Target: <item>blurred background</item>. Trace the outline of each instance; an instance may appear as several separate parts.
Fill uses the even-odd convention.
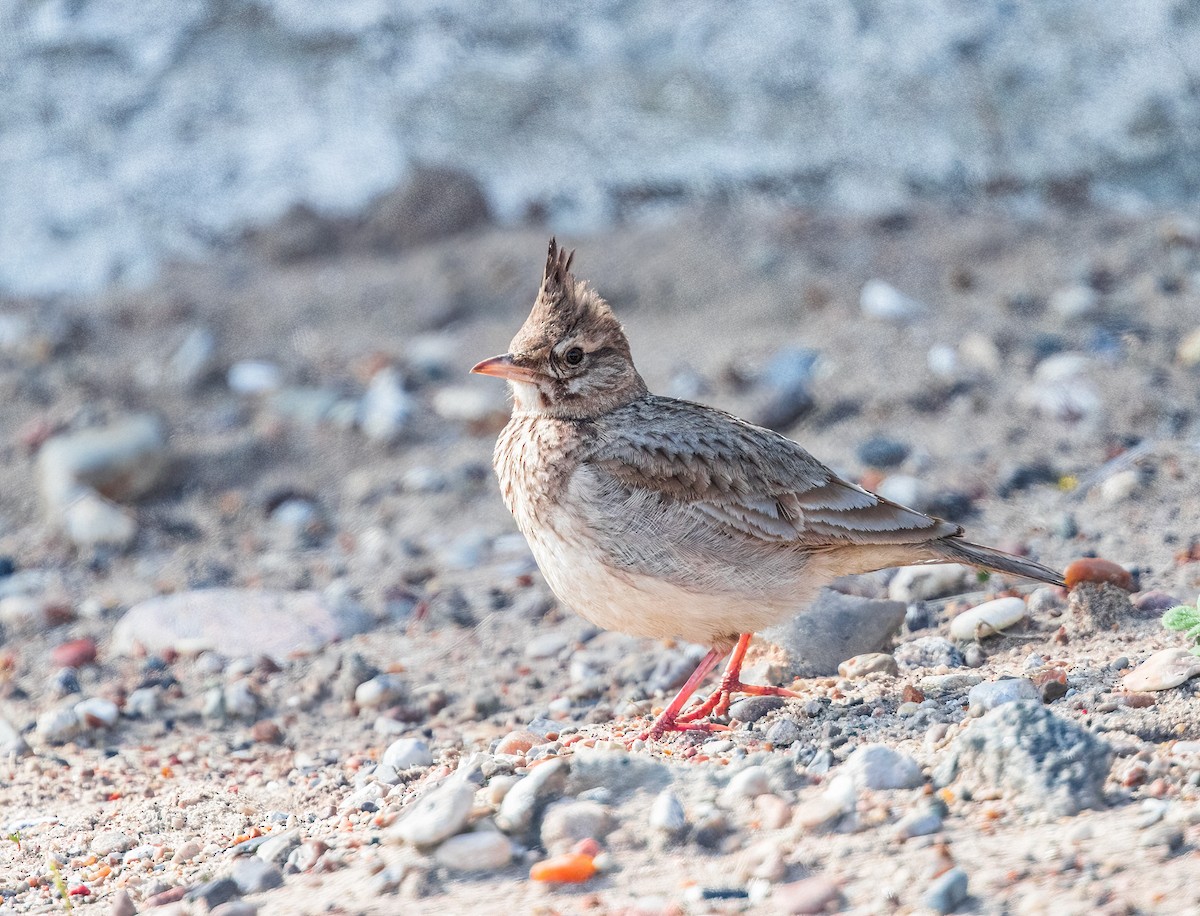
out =
[[[320,220],[385,221],[387,195],[418,180],[421,168],[456,172],[428,185],[426,205],[453,208],[445,228],[460,229],[487,218],[505,225],[533,223],[577,234],[707,201],[766,198],[854,213],[886,214],[920,199],[1001,200],[1026,217],[1050,202],[1092,203],[1126,212],[1195,201],[1200,185],[1200,5],[1192,0],[1048,0],[1042,3],[860,0],[849,3],[696,2],[683,7],[633,0],[584,4],[274,0],[14,0],[0,10],[0,290],[13,296],[94,293],[114,283],[145,284],[171,259],[200,259],[243,233],[292,215],[295,255],[333,249],[338,235]],[[409,226],[412,242],[435,231]]]

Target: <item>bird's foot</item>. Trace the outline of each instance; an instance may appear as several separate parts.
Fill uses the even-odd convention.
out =
[[[658,741],[666,732],[699,732],[710,733],[729,730],[728,726],[716,723],[683,721],[675,715],[665,712],[654,721],[650,729],[639,736],[641,741]]]
[[[800,694],[782,687],[745,684],[738,679],[723,680],[720,686],[698,707],[678,716],[678,722],[691,723],[700,718],[711,715],[720,716],[727,714],[734,692],[759,696],[775,696],[797,698]]]

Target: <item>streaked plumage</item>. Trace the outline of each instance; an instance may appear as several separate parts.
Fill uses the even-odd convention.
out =
[[[605,301],[570,273],[571,258],[551,241],[542,285],[532,312],[505,355],[479,364],[474,371],[508,378],[514,394],[514,415],[497,442],[494,459],[503,495],[551,588],[564,603],[599,626],[641,636],[678,637],[725,651],[740,638],[803,611],[820,587],[839,576],[911,563],[957,561],[1057,584],[1062,578],[1044,566],[962,540],[960,527],[888,501],[840,478],[793,441],[713,408],[651,394],[635,369],[625,335]]]

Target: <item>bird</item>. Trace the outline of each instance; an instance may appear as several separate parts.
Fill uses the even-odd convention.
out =
[[[1061,586],[1064,578],[1039,563],[966,540],[961,526],[895,503],[839,476],[790,438],[709,406],[652,393],[635,367],[627,334],[605,299],[571,272],[575,256],[551,240],[533,309],[504,354],[480,361],[469,371],[506,380],[512,396],[512,416],[496,441],[493,463],[502,496],[554,595],[595,626],[640,637],[678,639],[710,647],[694,672],[642,737],[654,742],[670,732],[723,730],[711,719],[725,715],[734,693],[795,697],[787,688],[742,683],[741,667],[753,634],[803,612],[822,587],[839,577],[903,565],[954,562]],[[731,655],[716,690],[691,710],[684,707],[727,652]]]

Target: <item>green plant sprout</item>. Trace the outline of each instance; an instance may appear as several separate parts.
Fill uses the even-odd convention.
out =
[[[1200,656],[1200,606],[1179,605],[1168,610],[1163,615],[1161,621],[1164,627],[1170,630],[1185,632],[1185,636],[1194,643],[1190,650],[1191,654]]]
[[[57,862],[51,859],[48,864],[52,874],[52,878],[56,888],[62,899],[65,908],[69,913],[73,909],[67,885],[63,878]]]

